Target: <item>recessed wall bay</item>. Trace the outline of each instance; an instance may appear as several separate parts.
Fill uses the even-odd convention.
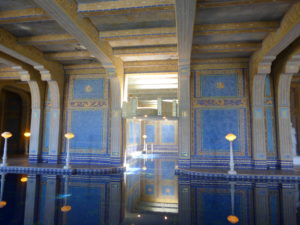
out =
[[[213,69],[207,70],[194,71],[192,82],[193,87],[192,124],[192,136],[193,148],[191,156],[191,163],[192,167],[228,167],[229,157],[229,143],[224,137],[229,133],[233,133],[238,137],[233,143],[234,156],[238,166],[241,165],[251,167],[251,155],[249,145],[249,107],[247,87],[247,69]]]
[[[75,134],[75,137],[70,142],[71,162],[76,163],[82,163],[105,164],[109,163],[109,123],[110,119],[109,112],[109,104],[108,81],[105,74],[93,75],[73,75],[69,77],[68,88],[66,118],[67,124],[66,122],[65,132],[71,132]]]

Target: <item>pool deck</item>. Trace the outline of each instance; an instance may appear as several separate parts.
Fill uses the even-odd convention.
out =
[[[64,169],[64,164],[58,164],[36,163],[29,163],[27,159],[23,158],[16,158],[12,159],[8,159],[7,166],[0,167],[0,172],[11,173],[18,173],[41,174],[63,174],[61,175],[67,174],[90,175],[114,174],[125,172],[125,167],[115,167],[92,165],[93,166],[86,165],[82,165],[78,164],[72,165],[70,169]]]
[[[290,170],[236,170],[237,174],[231,175],[233,174],[228,174],[228,170],[222,169],[184,169],[180,168],[175,170],[176,175],[183,175],[194,178],[220,179],[239,180],[256,180],[267,181],[293,181],[300,182],[300,167],[295,165],[294,169]]]

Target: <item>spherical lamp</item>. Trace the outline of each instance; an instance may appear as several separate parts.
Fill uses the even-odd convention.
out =
[[[2,137],[6,139],[12,137],[12,133],[8,132],[3,132],[1,135]]]
[[[27,139],[28,138],[31,136],[31,133],[29,132],[25,132],[24,135]]]
[[[235,140],[237,138],[236,135],[235,135],[231,133],[230,133],[225,136],[226,140],[227,140],[231,142]]]
[[[70,133],[66,133],[65,136],[64,134],[65,138],[69,139],[73,139],[75,136],[73,133],[69,132]]]
[[[239,218],[237,216],[233,215],[229,215],[227,218],[227,219],[230,223],[235,224],[239,222]]]
[[[0,201],[0,208],[2,208],[6,206],[7,204],[7,202],[5,201]]]
[[[23,183],[24,183],[28,181],[28,178],[27,177],[23,177],[19,180]]]
[[[61,207],[61,211],[63,212],[67,212],[71,211],[72,207],[69,205],[65,205]]]

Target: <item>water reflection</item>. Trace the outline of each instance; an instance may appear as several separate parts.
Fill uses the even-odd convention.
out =
[[[0,205],[0,224],[11,225],[55,224],[62,225],[80,225],[84,224],[91,225],[127,225],[160,224],[205,225],[225,224],[282,225],[293,225],[300,224],[299,184],[295,183],[258,182],[213,180],[203,180],[182,176],[178,178],[174,175],[174,168],[177,162],[171,158],[160,159],[162,158],[140,160],[144,157],[130,160],[130,168],[125,175],[121,174],[97,176],[81,176],[39,175],[1,174]],[[27,177],[27,182],[20,181],[23,177]],[[144,164],[146,169],[142,170]]]

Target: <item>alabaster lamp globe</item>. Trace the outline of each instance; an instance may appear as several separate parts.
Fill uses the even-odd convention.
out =
[[[20,181],[23,183],[27,182],[28,180],[28,178],[26,177],[21,177]]]
[[[143,139],[146,139],[147,137],[147,135],[143,135]]]
[[[29,138],[31,135],[31,133],[29,132],[25,132],[24,135],[25,137]]]
[[[12,133],[8,132],[4,132],[0,135],[4,138],[8,138],[12,137]]]
[[[69,205],[65,205],[61,207],[61,211],[64,212],[68,212],[73,208]]]
[[[233,215],[229,215],[227,218],[227,219],[230,223],[235,224],[239,222],[239,218],[237,216]]]
[[[65,138],[70,139],[74,138],[75,136],[73,133],[69,132],[70,133],[66,133],[65,136],[64,134]]]
[[[144,166],[143,165],[142,170],[146,171],[144,170],[147,170],[147,168],[148,167]]]
[[[7,202],[5,201],[0,201],[0,208],[2,208],[6,206],[7,204]]]
[[[226,140],[227,140],[231,142],[235,140],[237,138],[236,135],[235,135],[231,133],[230,133],[225,136]]]

